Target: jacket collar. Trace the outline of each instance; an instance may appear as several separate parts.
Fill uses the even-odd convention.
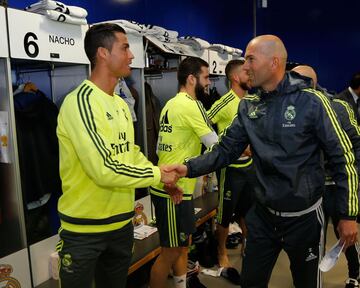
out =
[[[260,95],[261,98],[266,97],[279,95],[283,95],[295,92],[295,91],[300,90],[307,88],[311,88],[312,87],[312,83],[310,78],[301,75],[295,72],[291,71],[290,72],[286,72],[283,78],[276,88],[273,91],[267,92],[260,88],[259,89],[257,94]]]

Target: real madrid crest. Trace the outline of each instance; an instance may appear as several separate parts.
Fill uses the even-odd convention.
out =
[[[291,106],[288,106],[284,114],[284,116],[287,121],[291,121],[295,119],[296,115],[296,111],[294,106],[290,105]]]

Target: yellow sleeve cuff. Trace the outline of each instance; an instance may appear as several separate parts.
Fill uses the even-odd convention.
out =
[[[159,167],[155,166],[151,169],[153,169],[154,179],[153,183],[151,184],[154,185],[158,185],[160,183],[161,177],[161,173]]]

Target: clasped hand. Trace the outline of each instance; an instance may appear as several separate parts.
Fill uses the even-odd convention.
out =
[[[164,165],[160,166],[161,176],[161,182],[163,182],[165,191],[169,194],[171,199],[174,204],[178,204],[182,201],[183,195],[183,191],[180,187],[176,185],[176,183],[180,177],[182,177],[186,176],[187,171],[187,167],[184,165],[177,164],[174,164],[170,165]]]

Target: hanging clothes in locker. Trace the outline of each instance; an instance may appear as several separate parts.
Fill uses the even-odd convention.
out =
[[[209,89],[209,94],[207,94],[199,95],[197,100],[199,100],[203,105],[205,109],[205,110],[209,110],[214,102],[218,100],[221,96],[218,92],[216,86],[213,87]]]
[[[136,90],[134,86],[135,84],[134,80],[130,77],[126,77],[128,78],[125,78],[125,81],[133,98],[135,99],[134,110],[135,110],[135,114],[138,115],[139,96],[139,94],[137,90]]]
[[[132,93],[128,85],[124,79],[122,79],[124,78],[120,79],[115,87],[114,93],[121,97],[127,104],[129,108],[132,118],[133,122],[136,122],[137,120],[136,110],[135,107],[136,103],[136,99],[134,98]]]
[[[56,203],[58,198],[61,193],[61,183],[59,173],[59,151],[56,133],[58,109],[54,103],[43,94],[40,90],[34,89],[28,90],[23,88],[23,91],[18,93],[14,96],[15,115],[20,168],[21,182],[26,220],[27,231],[27,235],[29,243],[34,243],[52,235],[58,224],[51,213],[56,211]]]
[[[137,90],[132,86],[128,86],[130,92],[132,96],[135,100],[134,108],[136,116],[138,114],[138,110],[139,98],[139,94]]]
[[[159,130],[160,107],[160,103],[158,99],[154,94],[150,85],[145,81],[145,92],[146,114],[147,140],[148,152],[148,159],[155,165],[157,165],[158,159],[156,152],[157,141]]]

